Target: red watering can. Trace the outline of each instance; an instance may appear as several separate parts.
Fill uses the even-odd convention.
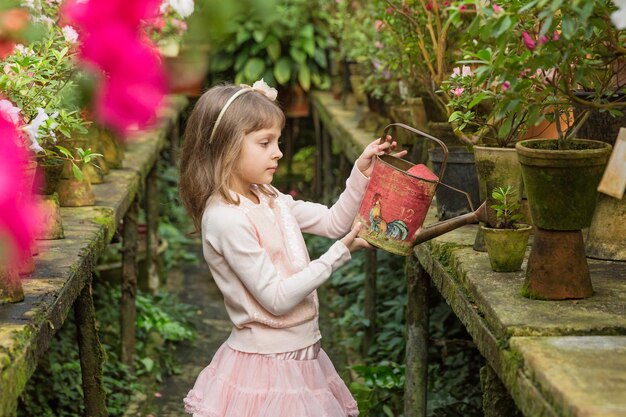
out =
[[[373,245],[392,253],[405,256],[409,255],[414,246],[465,225],[482,221],[487,222],[485,202],[475,211],[425,227],[422,226],[436,189],[440,184],[465,194],[471,207],[471,200],[468,194],[440,182],[439,178],[443,176],[447,164],[448,152],[447,146],[439,139],[406,125],[399,123],[394,123],[385,127],[381,140],[381,144],[391,127],[401,127],[435,142],[443,148],[443,160],[437,176],[425,165],[415,165],[402,159],[386,154],[377,156],[367,189],[364,195],[357,218],[364,225],[358,235]]]

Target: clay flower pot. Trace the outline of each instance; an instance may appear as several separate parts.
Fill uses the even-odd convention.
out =
[[[491,266],[493,271],[500,272],[510,272],[519,271],[523,262],[528,241],[532,227],[521,223],[518,228],[512,229],[499,229],[486,226],[482,226],[485,243]]]

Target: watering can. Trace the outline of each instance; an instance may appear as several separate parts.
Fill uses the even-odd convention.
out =
[[[447,146],[440,140],[428,134],[401,123],[394,123],[385,127],[381,140],[381,144],[391,127],[399,127],[410,131],[435,142],[443,149],[443,160],[437,176],[424,165],[415,165],[402,159],[387,154],[377,155],[370,180],[362,201],[357,218],[363,225],[358,235],[372,245],[392,253],[405,256],[409,255],[414,246],[465,225],[481,221],[486,222],[486,205],[485,201],[476,211],[443,221],[427,227],[422,227],[437,187],[443,185],[455,191],[465,194],[472,209],[471,199],[467,193],[440,182],[439,178],[443,177],[447,163],[448,153]]]

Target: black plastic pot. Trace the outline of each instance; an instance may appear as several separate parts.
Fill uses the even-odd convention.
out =
[[[468,193],[474,209],[478,208],[480,204],[478,180],[474,160],[474,154],[465,147],[450,147],[446,170],[443,177],[439,180],[445,184]],[[448,188],[443,185],[439,185],[435,194],[437,206],[437,215],[440,220],[449,219],[473,211],[470,206],[466,195]],[[429,158],[432,164],[434,172],[437,174],[440,169],[443,157],[443,153],[441,148],[429,149]]]

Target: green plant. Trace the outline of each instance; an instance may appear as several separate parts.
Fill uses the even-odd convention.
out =
[[[215,53],[211,59],[211,70],[216,73],[232,72],[235,83],[251,83],[262,78],[270,85],[288,86],[298,84],[306,91],[312,87],[325,88],[330,87],[330,79],[326,71],[328,64],[325,50],[328,44],[327,16],[320,5],[320,1],[294,0],[278,0],[275,15],[268,17],[257,13],[255,8],[251,8],[235,17],[229,24],[226,35],[216,46]]]
[[[492,192],[492,197],[497,203],[490,206],[496,211],[496,228],[505,229],[515,229],[518,222],[522,220],[523,216],[519,212],[520,208],[520,204],[517,198],[516,192],[513,186],[509,185],[505,187],[495,187]]]
[[[158,16],[146,22],[145,27],[146,32],[151,39],[158,44],[164,44],[171,41],[178,42],[181,40],[187,29],[186,19],[190,17],[194,10],[194,0],[175,1],[167,0],[162,0]]]
[[[71,138],[75,133],[83,134],[87,132],[87,121],[80,115],[81,103],[81,96],[79,85],[81,75],[74,61],[77,50],[77,35],[73,28],[66,26],[61,27],[54,19],[58,19],[58,5],[52,6],[45,2],[34,4],[30,11],[33,18],[39,22],[38,26],[44,35],[27,45],[17,45],[12,53],[0,61],[3,70],[0,74],[0,92],[18,108],[23,130],[30,140],[30,148],[36,152],[52,151],[57,141],[63,138]]]
[[[626,68],[626,32],[617,30],[609,18],[615,7],[610,0],[575,0],[567,2],[559,0],[510,0],[494,14],[493,7],[477,7],[478,19],[468,32],[479,38],[481,43],[492,45],[475,54],[474,64],[478,71],[488,73],[502,85],[506,83],[508,87],[502,100],[494,104],[493,117],[497,119],[504,117],[509,113],[526,114],[526,123],[531,127],[545,119],[554,122],[559,134],[558,149],[568,149],[580,128],[587,120],[593,109],[619,116],[626,105],[624,98],[624,83],[620,76]],[[466,4],[476,4],[468,0]],[[578,114],[574,117],[574,108]]]

